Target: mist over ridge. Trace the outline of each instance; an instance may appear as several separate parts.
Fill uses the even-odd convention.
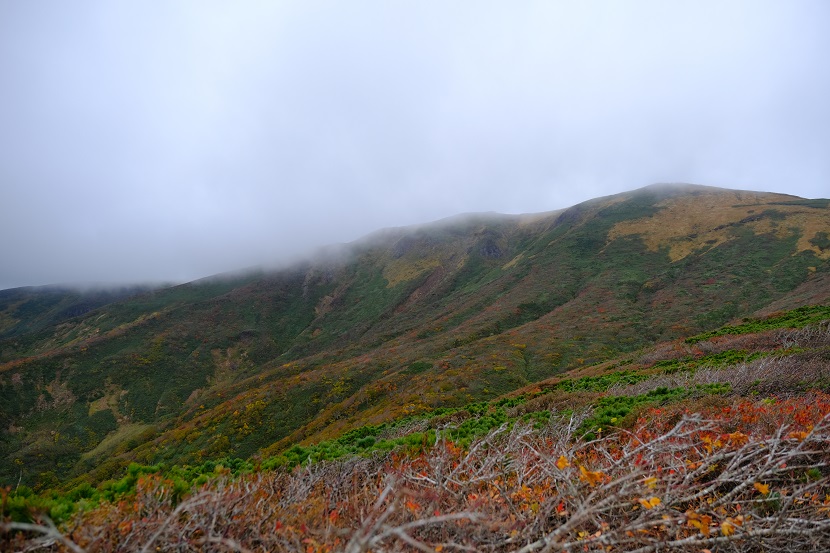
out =
[[[68,282],[183,282],[272,261],[293,260],[328,244],[353,241],[378,229],[433,221],[465,212],[527,213],[559,209],[651,182],[686,181],[731,188],[785,192],[806,198],[826,196],[830,173],[826,151],[830,150],[830,78],[825,68],[830,8],[822,1],[699,3],[672,6],[637,0],[623,4],[567,2],[482,6],[469,0],[453,4],[331,6],[294,2],[229,5],[186,1],[172,5],[84,3],[83,8],[5,2],[0,8],[0,68],[7,84],[0,91],[0,260],[0,289]]]
[[[275,259],[262,260],[243,266],[231,267],[223,271],[177,282],[171,281],[141,281],[129,280],[109,282],[95,281],[52,283],[38,286],[44,290],[65,289],[80,292],[104,291],[109,292],[133,288],[160,289],[190,283],[204,283],[275,272],[296,266],[317,263],[345,262],[352,256],[355,250],[406,235],[453,227],[466,228],[472,225],[503,221],[514,221],[525,225],[565,211],[582,204],[576,204],[559,209],[525,213],[503,213],[495,211],[459,213],[435,220],[378,228],[350,241],[329,243],[308,248],[293,255]],[[700,194],[733,193],[746,196],[777,195],[783,198],[799,199],[796,195],[733,189],[698,184],[669,182],[651,184],[620,193],[589,199],[581,203],[587,205],[604,201],[613,197],[623,198],[633,195],[646,193],[667,198],[680,194]]]

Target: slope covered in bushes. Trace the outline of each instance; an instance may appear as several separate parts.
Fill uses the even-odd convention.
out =
[[[36,494],[24,486],[3,491],[3,545],[13,550],[49,543],[60,550],[115,551],[151,550],[212,551],[642,551],[822,551],[830,547],[830,324],[817,315],[826,307],[814,306],[744,322],[740,333],[733,326],[692,340],[679,340],[536,384],[497,400],[429,411],[384,423],[366,425],[330,439],[295,444],[280,451],[248,459],[229,458],[192,465],[131,465],[122,477],[94,486],[82,482],[73,488]]]

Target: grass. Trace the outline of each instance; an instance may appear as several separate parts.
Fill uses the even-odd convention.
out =
[[[134,423],[127,423],[129,424],[120,425],[118,429],[106,435],[106,437],[98,443],[96,447],[81,454],[81,460],[94,459],[105,454],[113,451],[121,444],[128,443],[131,439],[136,438],[146,431],[152,428],[150,424]]]

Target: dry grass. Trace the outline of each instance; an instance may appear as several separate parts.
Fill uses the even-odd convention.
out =
[[[830,210],[819,214],[817,210],[794,205],[778,205],[774,203],[793,199],[787,196],[772,194],[760,194],[736,191],[715,191],[698,196],[690,196],[667,200],[658,205],[663,208],[653,216],[619,223],[609,232],[609,240],[625,236],[640,235],[648,248],[653,252],[668,246],[670,259],[675,262],[698,250],[715,248],[729,239],[729,225],[742,221],[757,234],[773,233],[781,237],[789,236],[796,227],[800,235],[797,251],[811,250],[822,259],[830,258],[830,251],[823,251],[808,242],[816,233],[830,228]],[[784,221],[774,221],[769,218],[750,219],[762,213],[766,209],[773,209],[787,216]],[[804,214],[805,209],[810,209],[810,218]],[[727,194],[734,196],[727,201],[723,196]]]

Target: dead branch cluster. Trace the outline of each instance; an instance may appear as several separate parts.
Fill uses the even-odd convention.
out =
[[[692,371],[684,371],[656,376],[633,385],[617,384],[608,391],[613,395],[637,396],[661,387],[675,388],[680,387],[692,389],[696,386],[720,383],[729,384],[733,395],[745,396],[750,394],[767,395],[781,395],[800,393],[809,388],[830,388],[830,322],[826,322],[798,329],[783,329],[761,336],[768,342],[766,346],[782,346],[790,351],[783,354],[764,356],[748,362],[724,367],[702,367]],[[758,335],[749,335],[719,342],[703,342],[699,345],[709,345],[711,350],[717,352],[742,346],[741,340],[758,340]],[[661,358],[673,358],[660,351]]]
[[[589,443],[575,438],[581,421],[578,416],[556,419],[539,431],[521,424],[497,429],[463,450],[439,434],[433,447],[419,454],[397,454],[307,465],[288,473],[261,472],[239,478],[214,480],[176,504],[162,475],[142,478],[135,497],[81,514],[59,531],[44,520],[30,524],[4,522],[0,530],[0,548],[5,550],[122,551],[342,551],[350,553],[390,551],[480,551],[485,552],[620,551],[644,553],[662,551],[830,551],[830,417],[779,424],[770,432],[760,432],[764,425],[734,422],[753,418],[742,412],[729,420],[690,414],[672,422],[656,413],[633,428]]]
[[[820,387],[830,387],[830,355],[810,352],[802,354],[764,357],[745,363],[741,363],[727,367],[703,367],[692,372],[688,371],[659,375],[635,384],[616,384],[609,389],[610,395],[623,396],[634,396],[644,394],[661,387],[695,389],[696,386],[705,386],[711,384],[729,384],[732,395],[745,396],[750,394],[765,395],[784,395],[796,393],[803,393],[805,389]]]

